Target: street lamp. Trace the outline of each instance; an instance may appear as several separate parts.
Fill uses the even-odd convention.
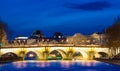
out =
[[[99,45],[102,45],[102,33],[100,32],[98,32],[99,38]]]

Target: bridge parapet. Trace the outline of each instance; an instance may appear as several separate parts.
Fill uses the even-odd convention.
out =
[[[13,48],[15,47],[16,48],[19,47],[17,48],[22,47],[102,47],[99,45],[80,45],[76,44],[78,45],[72,44],[38,44],[34,45],[5,45],[0,48],[10,48],[8,47]],[[103,47],[101,48],[105,48],[107,47]]]

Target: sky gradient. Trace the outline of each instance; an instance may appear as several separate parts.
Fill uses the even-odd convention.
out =
[[[95,32],[100,32],[102,31],[107,27],[114,23],[116,17],[120,15],[120,0],[0,0],[0,15],[2,19],[4,22],[8,23],[9,27],[13,30],[13,35],[16,36],[21,35],[25,36],[29,36],[34,30],[42,30],[45,35],[47,36],[51,36],[55,31],[59,31],[63,33],[65,35],[73,35],[74,33],[91,34]]]

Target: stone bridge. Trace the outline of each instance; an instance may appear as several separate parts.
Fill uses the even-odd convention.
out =
[[[30,58],[34,57],[34,58],[38,60],[53,59],[62,59],[62,60],[66,59],[70,60],[69,59],[81,60],[79,59],[86,59],[101,58],[109,58],[110,56],[109,52],[109,48],[96,47],[92,47],[88,46],[90,47],[85,46],[87,47],[81,46],[82,47],[78,46],[80,47],[70,46],[55,46],[57,47],[53,46],[49,47],[51,46],[34,46],[32,47],[5,47],[1,48],[0,56],[14,56],[14,55],[19,57],[23,57],[23,59]]]

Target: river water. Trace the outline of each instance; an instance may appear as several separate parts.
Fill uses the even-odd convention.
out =
[[[56,61],[52,60],[50,61],[22,61],[14,62],[10,63],[0,64],[0,71],[120,71],[120,66],[112,64],[110,64],[106,63],[93,60],[88,60],[72,61]]]

